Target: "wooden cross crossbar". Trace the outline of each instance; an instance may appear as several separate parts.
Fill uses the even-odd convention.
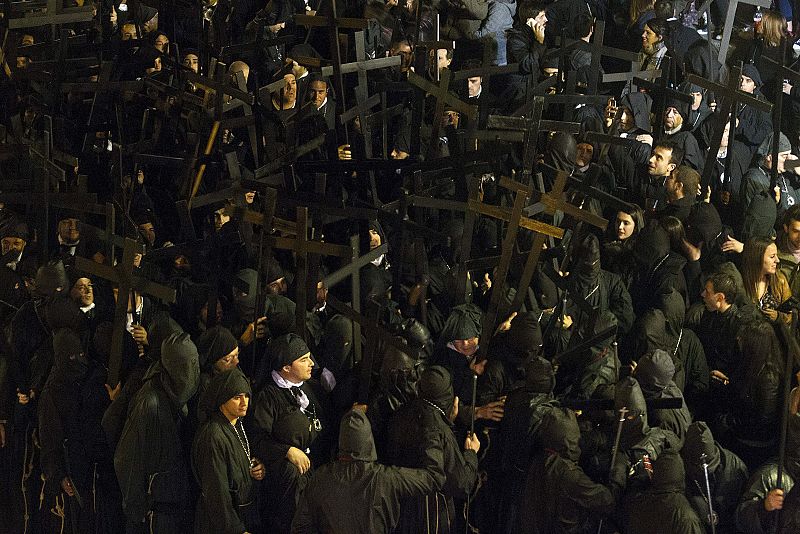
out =
[[[650,69],[643,71],[635,70],[628,72],[604,74],[602,78],[602,82],[605,83],[625,82],[635,79],[633,78],[646,79],[658,79],[662,74],[662,69]]]
[[[725,65],[726,64],[728,49],[729,49],[731,36],[734,26],[736,11],[739,5],[743,3],[768,9],[771,7],[771,0],[730,0],[728,4],[728,9],[725,18],[725,22],[719,48],[719,52],[718,57],[720,64]]]
[[[342,74],[347,74],[356,73],[385,68],[395,67],[400,65],[402,60],[401,56],[390,56],[373,59],[359,59],[358,61],[341,64],[341,70]],[[325,66],[321,68],[321,75],[324,77],[329,77],[333,75],[333,66]]]
[[[654,132],[659,136],[663,131],[663,122],[667,98],[673,98],[691,104],[693,99],[687,94],[669,87],[672,70],[671,68],[673,60],[670,56],[666,55],[662,58],[661,65],[664,75],[660,77],[658,84],[638,77],[633,77],[633,82],[639,90],[645,89],[645,91],[653,96],[653,110],[655,114],[655,119]]]
[[[478,111],[478,107],[464,102],[454,95],[448,92],[449,82],[451,73],[448,69],[443,69],[442,77],[438,85],[413,72],[409,72],[408,81],[412,84],[433,96],[437,101],[437,110],[442,105],[442,112],[444,111],[443,107],[446,104],[456,111],[467,116],[472,120],[476,119]],[[434,125],[438,124],[439,121],[434,120]]]
[[[122,262],[114,267],[99,264],[93,261],[79,257],[75,258],[76,269],[104,279],[119,287],[115,308],[111,348],[108,369],[108,382],[113,388],[119,381],[119,374],[123,358],[124,342],[124,336],[126,332],[128,308],[131,290],[149,295],[168,303],[174,303],[176,296],[174,289],[151,282],[141,277],[133,275],[135,255],[141,246],[135,240],[125,239]]]
[[[39,2],[23,3],[15,3],[13,4],[24,6],[28,10],[45,6],[46,14],[32,14],[29,12],[23,14],[23,16],[15,17],[16,12],[12,9],[6,14],[7,25],[9,29],[16,30],[46,26],[56,27],[56,26],[91,21],[94,17],[94,11],[92,7],[88,5],[79,7],[62,7],[62,4],[57,0],[48,0],[44,3]],[[13,3],[9,2],[5,5],[10,7]]]

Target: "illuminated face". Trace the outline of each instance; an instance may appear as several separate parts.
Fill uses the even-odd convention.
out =
[[[709,279],[706,283],[701,295],[704,305],[708,311],[719,311],[722,307],[725,300],[724,294],[716,292],[712,282]]]
[[[755,91],[756,85],[753,79],[741,74],[740,79],[740,89],[744,92],[752,94]]]
[[[391,159],[399,160],[406,159],[408,158],[410,154],[409,153],[397,148],[394,148],[391,153],[390,155]]]
[[[89,278],[78,278],[70,291],[70,297],[81,306],[84,307],[91,305],[94,301],[93,286]]]
[[[77,242],[80,237],[79,222],[76,218],[66,218],[59,221],[58,226],[58,234],[64,242],[71,243]]]
[[[778,161],[777,170],[779,174],[785,172],[785,163],[787,159],[790,155],[791,151],[778,152]],[[764,162],[766,167],[771,170],[772,166],[772,153],[766,155]]]
[[[319,80],[315,80],[310,84],[309,88],[310,98],[314,105],[319,109],[323,104],[327,96],[327,83]]]
[[[593,146],[589,143],[578,143],[577,146],[576,165],[580,168],[587,166],[592,161],[593,153]]]
[[[195,54],[189,53],[184,57],[183,61],[183,65],[189,68],[195,73],[199,73],[199,57]]]
[[[455,347],[456,351],[465,356],[469,357],[475,354],[476,350],[477,351],[479,339],[478,337],[474,337],[469,339],[461,340],[453,340],[453,346]]]
[[[250,398],[248,394],[242,392],[233,397],[220,406],[221,413],[230,421],[244,417],[247,412]]]
[[[635,127],[635,120],[633,112],[627,107],[621,107],[620,120],[620,126],[621,130],[627,132]]]
[[[652,151],[648,166],[648,173],[652,176],[667,176],[674,170],[675,164],[671,163],[672,150],[669,148],[658,146]]]
[[[445,68],[448,68],[452,61],[452,60],[447,57],[447,49],[437,49],[437,66],[440,71]]]
[[[225,213],[225,208],[221,208],[214,212],[214,222],[215,228],[218,232],[223,225],[231,220],[231,217]]]
[[[152,223],[148,222],[143,224],[138,225],[139,230],[141,234],[145,239],[151,247],[155,242],[156,236],[154,226]]]
[[[660,36],[653,31],[649,26],[645,26],[644,30],[642,34],[642,51],[647,55],[651,55],[657,51],[658,45],[661,41]]]
[[[286,379],[295,383],[303,382],[310,379],[314,365],[310,352],[293,361],[291,365],[283,366],[282,371]]]
[[[382,244],[382,240],[380,234],[371,228],[369,229],[370,243],[370,250],[374,249],[378,247]]]
[[[294,74],[286,74],[284,77],[283,99],[285,103],[292,104],[296,100],[296,96],[297,84]]]
[[[793,220],[787,225],[785,223],[783,227],[789,244],[794,251],[800,249],[800,221]]]
[[[683,119],[680,113],[676,108],[672,107],[667,107],[664,113],[664,125],[667,130],[672,130],[681,127],[683,122]]]
[[[772,275],[776,274],[779,262],[777,246],[773,243],[766,248],[763,258],[762,265],[762,275]]]
[[[624,212],[618,212],[616,217],[617,231],[617,238],[620,240],[624,240],[632,236],[635,230],[635,223],[632,216]]]
[[[126,40],[136,40],[137,36],[135,24],[127,23],[122,26],[121,32],[121,40],[125,41]]]
[[[4,237],[0,243],[2,244],[2,254],[5,255],[12,251],[16,255],[22,253],[26,245],[26,241],[18,237]]]
[[[482,77],[478,76],[472,77],[467,79],[468,96],[471,98],[473,97],[477,97],[481,90]]]
[[[412,56],[412,50],[410,45],[407,42],[403,41],[398,43],[391,49],[390,54],[392,56],[400,56],[402,59],[400,67],[401,72],[407,72],[411,66]]]
[[[702,98],[703,96],[701,92],[691,92],[690,95],[692,99],[691,107],[692,111],[694,111],[698,110],[702,102]]]
[[[154,47],[158,50],[163,53],[167,53],[169,44],[169,38],[163,34],[159,34],[154,43]]]

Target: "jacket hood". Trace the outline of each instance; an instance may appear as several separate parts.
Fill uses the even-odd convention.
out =
[[[339,453],[348,455],[354,460],[369,462],[373,462],[377,461],[377,455],[370,423],[365,413],[357,409],[352,409],[343,416],[340,424],[339,443]]]
[[[713,473],[720,464],[720,452],[712,434],[706,423],[702,421],[696,421],[688,427],[683,448],[682,447],[681,454],[684,460],[687,473],[691,479],[699,481],[704,481],[703,461],[702,455],[705,454],[705,461],[707,462],[709,474]]]
[[[580,432],[574,412],[565,408],[553,408],[544,414],[537,430],[540,442],[545,449],[550,449],[556,452],[562,457],[577,463],[581,453],[579,445]]]
[[[675,371],[675,365],[669,354],[665,350],[657,349],[647,354],[639,360],[635,372],[635,376],[646,398],[659,398],[672,382]]]
[[[480,337],[482,313],[481,309],[475,304],[463,304],[457,306],[452,309],[443,328],[440,338],[441,342],[448,343],[457,340],[464,340],[476,337]]]
[[[633,254],[637,262],[643,267],[648,270],[654,269],[670,252],[670,242],[668,234],[660,225],[651,223],[641,230],[634,245]]]
[[[198,352],[187,333],[173,333],[162,343],[161,356],[161,367],[160,380],[164,389],[178,408],[182,408],[195,393],[199,382],[199,359]]]
[[[670,350],[670,345],[666,329],[666,320],[663,312],[658,309],[649,309],[640,316],[632,332],[633,348],[633,357],[636,361],[644,355],[657,349],[666,350]]]
[[[352,350],[353,340],[353,326],[351,320],[341,315],[336,314],[326,324],[322,339],[322,364],[332,372],[336,374],[342,371],[348,362]]]
[[[650,115],[652,104],[652,98],[647,94],[639,92],[632,92],[621,98],[619,102],[620,106],[628,107],[632,112],[634,116],[634,122],[636,127],[647,132],[651,132]]]
[[[653,476],[649,492],[652,493],[667,493],[678,492],[683,493],[685,490],[685,470],[683,462],[680,455],[675,451],[666,451],[653,462]]]
[[[716,208],[713,204],[702,202],[695,204],[685,222],[685,227],[688,240],[696,245],[703,243],[706,247],[710,246],[723,230],[721,218]]]
[[[441,366],[431,366],[422,373],[417,386],[419,398],[420,398],[436,406],[448,417],[451,413],[455,397],[452,377],[449,371],[445,368]]]
[[[620,444],[621,450],[629,450],[644,439],[650,431],[647,419],[647,408],[644,396],[638,383],[633,377],[627,377],[618,383],[615,389],[615,410],[617,414],[622,407],[628,408],[627,418],[623,424]]]
[[[574,170],[577,153],[577,143],[573,135],[565,132],[557,132],[550,140],[544,155],[544,163],[558,171],[566,171],[570,173]]]
[[[660,301],[660,309],[662,310],[665,321],[665,325],[668,337],[676,343],[681,332],[685,318],[686,309],[684,299],[677,290],[673,289],[668,292],[662,294]],[[671,352],[674,349],[674,345],[666,349]]]

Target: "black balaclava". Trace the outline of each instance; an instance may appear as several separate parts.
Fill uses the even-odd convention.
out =
[[[178,410],[183,410],[187,401],[195,394],[199,383],[199,358],[196,347],[187,333],[173,333],[162,343],[161,358],[162,371],[159,376],[162,386]]]
[[[237,340],[229,330],[223,326],[217,325],[207,330],[200,335],[196,343],[200,359],[200,369],[205,370],[210,369],[217,361],[231,353],[238,345]]]
[[[705,460],[708,465],[709,476],[711,476],[720,464],[720,460],[721,454],[712,434],[706,423],[702,421],[695,421],[687,429],[684,445],[681,450],[681,454],[684,460],[687,473],[690,478],[700,483],[703,488],[705,477],[703,469],[703,465],[702,454],[707,455]]]
[[[417,362],[414,358],[392,346],[387,346],[381,363],[380,380],[381,389],[388,395],[401,403],[405,402],[416,396],[416,386],[419,378]]]
[[[439,366],[432,366],[423,372],[418,382],[417,387],[419,397],[438,408],[444,415],[447,420],[452,410],[455,397],[452,380],[450,373],[446,368]]]
[[[557,132],[549,141],[544,157],[544,163],[549,166],[558,171],[565,171],[571,174],[574,170],[577,151],[577,143],[575,139],[571,134],[564,132]]]
[[[635,376],[646,398],[652,399],[661,397],[668,386],[673,383],[673,377],[675,373],[675,365],[670,355],[665,350],[657,349],[645,355],[638,360],[635,372]]]
[[[627,377],[617,384],[615,391],[615,411],[619,411],[624,406],[629,410],[628,417],[623,424],[620,442],[620,450],[630,450],[644,438],[650,431],[647,420],[647,408],[644,396],[638,383],[633,377]]]
[[[545,449],[554,451],[564,458],[577,463],[580,457],[581,451],[579,446],[580,430],[574,412],[565,408],[554,408],[545,412],[537,430],[540,442]]]
[[[60,328],[54,332],[53,338],[54,366],[51,377],[57,375],[57,379],[67,383],[74,382],[78,380],[85,375],[88,367],[88,362],[85,356],[85,351],[84,344],[78,334],[74,331],[68,328]]]
[[[252,322],[255,318],[257,295],[257,283],[258,273],[253,269],[246,268],[237,272],[235,276],[243,285],[247,285],[248,292],[238,291],[234,291],[233,304],[239,318],[246,322]]]
[[[351,320],[341,315],[337,314],[330,319],[325,326],[322,338],[322,365],[337,376],[345,370],[349,370],[351,363],[351,356],[353,345],[353,325]]]
[[[39,297],[48,298],[52,298],[57,293],[59,288],[63,291],[69,292],[69,281],[63,264],[61,260],[56,260],[49,262],[38,269],[35,279],[35,290],[34,294]]]
[[[500,346],[508,362],[515,367],[521,367],[531,357],[538,355],[541,351],[542,341],[542,336],[541,327],[539,323],[539,314],[532,312],[520,312],[511,322],[511,328],[503,335]]]
[[[587,293],[592,291],[598,283],[601,270],[600,255],[600,245],[597,237],[593,234],[587,234],[581,241],[576,248],[573,255],[573,267],[569,277],[569,285],[570,291],[576,292],[580,297],[585,298]]]

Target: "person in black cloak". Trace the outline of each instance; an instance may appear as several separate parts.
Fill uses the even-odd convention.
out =
[[[685,471],[682,459],[676,450],[671,450],[666,452],[653,462],[653,472],[651,481],[642,491],[626,494],[623,504],[625,532],[646,532],[654,534],[671,534],[679,532],[683,534],[705,534],[705,527],[685,495]]]
[[[93,529],[97,532],[120,532],[123,528],[121,498],[113,468],[113,454],[102,432],[100,421],[109,401],[104,385],[106,372],[104,368],[88,358],[85,343],[76,332],[68,328],[62,328],[55,331],[53,339],[55,362],[39,401],[39,422],[42,468],[45,479],[42,525],[46,532],[87,532]]]
[[[661,399],[681,399],[682,404],[680,409],[665,410],[648,408],[648,422],[654,427],[661,428],[667,436],[670,447],[676,451],[681,449],[684,441],[686,432],[691,422],[691,415],[683,399],[682,391],[674,384],[675,365],[670,355],[665,350],[657,349],[641,357],[636,364],[633,375],[639,383],[646,401]]]
[[[563,171],[570,175],[572,174],[575,168],[577,152],[577,143],[573,135],[565,132],[557,132],[549,141],[544,154],[544,166],[540,167],[543,177],[545,190],[550,191],[554,184],[556,171]]]
[[[318,363],[321,368],[319,379],[326,393],[330,394],[331,402],[337,415],[346,411],[355,402],[358,385],[358,376],[353,371],[355,363],[353,359],[353,324],[351,320],[337,313],[327,323],[324,330],[318,352],[321,356]]]
[[[194,532],[198,534],[257,532],[260,524],[256,498],[256,482],[264,479],[265,469],[263,463],[253,455],[242,420],[247,412],[251,391],[248,379],[237,367],[216,374],[209,380],[200,400],[200,408],[204,413],[205,422],[199,428],[194,438],[191,453],[192,472],[201,489],[201,496],[197,504]]]
[[[500,524],[497,531],[506,534],[513,532],[525,487],[525,480],[535,453],[541,449],[541,443],[538,439],[538,429],[543,416],[547,412],[558,407],[559,403],[552,397],[555,384],[555,376],[552,364],[540,356],[531,356],[525,366],[525,379],[523,385],[509,391],[506,402],[504,418],[500,426],[500,439],[498,443],[501,471],[498,475],[500,490]]]
[[[669,238],[666,232],[660,225],[651,223],[640,233],[633,251],[633,255],[637,265],[631,285],[630,291],[634,312],[638,315],[650,308],[658,306],[656,300],[659,295],[672,289],[676,290],[686,299],[686,284],[682,270],[686,262],[685,258],[671,251]]]
[[[658,141],[667,141],[681,148],[684,155],[684,163],[702,173],[703,166],[705,161],[705,155],[701,151],[697,139],[689,129],[688,119],[690,105],[686,102],[673,97],[668,97],[665,104],[663,122],[664,131],[658,134]]]
[[[735,137],[743,142],[749,148],[752,155],[773,130],[771,113],[760,110],[746,104],[738,104],[737,109],[737,116],[739,120]],[[762,100],[768,100],[760,90],[764,84],[757,67],[750,63],[745,63],[742,68],[742,74],[740,80],[740,90]]]
[[[484,419],[496,421],[502,420],[502,401],[494,399],[486,404],[474,407],[469,404],[472,400],[472,373],[479,374],[478,387],[481,388],[481,379],[488,361],[477,363],[475,361],[480,336],[482,312],[475,304],[463,304],[453,308],[440,336],[438,345],[434,352],[433,363],[442,366],[448,370],[452,376],[454,392],[459,399],[459,407],[460,421],[468,423],[474,408],[476,419]]]
[[[265,488],[265,508],[261,510],[261,516],[269,532],[288,533],[295,510],[297,499],[311,475],[311,469],[325,462],[330,451],[328,445],[329,425],[326,408],[309,382],[314,364],[309,348],[298,335],[290,333],[271,340],[268,349],[272,371],[269,378],[256,396],[249,427],[255,454],[265,462],[266,477],[270,482]]]
[[[239,361],[239,347],[236,339],[227,328],[217,325],[207,330],[197,339],[196,344],[199,356],[200,374],[197,392],[195,399],[197,399],[196,411],[190,409],[190,414],[197,417],[197,423],[205,422],[206,413],[202,405],[203,395],[214,376],[238,367]]]
[[[181,437],[181,428],[188,412],[186,404],[196,391],[199,377],[198,351],[186,333],[173,333],[163,342],[160,361],[152,366],[144,378],[144,383],[131,402],[128,417],[114,455],[114,466],[123,496],[123,508],[126,519],[126,533],[146,533],[171,534],[185,531],[191,515],[189,497],[190,480],[189,465]]]
[[[452,377],[445,367],[434,365],[423,372],[417,384],[418,398],[400,408],[391,420],[389,425],[388,458],[390,464],[405,467],[418,467],[427,465],[425,459],[434,458],[438,467],[444,474],[445,480],[437,492],[418,499],[411,498],[402,502],[401,517],[394,532],[398,534],[415,534],[425,531],[438,534],[456,532],[458,514],[455,502],[464,500],[473,487],[477,479],[479,440],[474,436],[468,437],[463,450],[459,446],[451,426],[457,415],[459,403],[454,393]]]
[[[629,138],[636,139],[640,136],[651,134],[650,113],[653,99],[645,93],[634,92],[625,95],[619,100],[618,108],[622,110],[619,125],[619,135]],[[627,157],[635,165],[645,165],[650,157],[651,147],[646,143],[640,141],[629,146],[614,145],[608,152],[615,169],[619,161]]]
[[[712,507],[719,520],[715,531],[725,534],[734,532],[735,511],[748,479],[748,471],[743,461],[737,456],[717,443],[706,423],[702,421],[696,421],[689,426],[681,453],[687,473],[687,497],[698,515],[702,519],[707,531],[710,530],[706,489],[706,476],[702,464],[707,463],[708,478],[712,499]]]
[[[301,497],[292,525],[292,534],[315,534],[319,532],[334,534],[388,534],[400,517],[401,502],[414,497],[421,497],[434,491],[444,483],[445,478],[439,456],[427,456],[421,459],[419,469],[383,465],[379,464],[368,417],[360,409],[352,409],[344,415],[340,423],[338,456],[336,460],[320,468],[315,474]]]
[[[495,345],[492,350],[484,371],[483,379],[478,397],[481,404],[487,398],[487,402],[499,398],[515,388],[520,387],[524,384],[526,364],[531,358],[540,354],[542,349],[542,335],[539,319],[541,312],[522,312],[515,315],[510,322],[510,328],[506,331],[499,334],[494,341]]]
[[[613,481],[609,487],[592,481],[577,464],[581,454],[579,445],[580,431],[574,413],[568,409],[555,407],[544,413],[538,426],[537,436],[542,448],[535,456],[527,473],[523,499],[520,504],[516,527],[513,532],[517,534],[535,534],[597,531],[596,522],[613,511],[619,489]]]

